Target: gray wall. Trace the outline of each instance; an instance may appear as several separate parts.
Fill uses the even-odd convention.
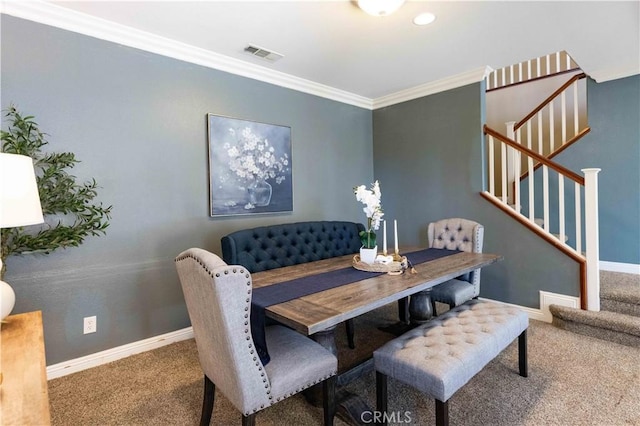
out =
[[[553,159],[582,176],[581,168],[601,168],[598,176],[600,252],[600,260],[640,265],[640,125],[640,75],[597,84],[591,79],[587,79],[588,116],[591,132]],[[565,215],[568,244],[575,248],[574,186],[572,181],[565,179]],[[536,212],[542,212],[542,168],[535,171]],[[558,200],[555,195],[550,198],[551,232],[558,233]],[[550,194],[556,194],[558,182],[557,173],[550,170],[549,177]],[[521,192],[527,194],[528,179],[521,181]],[[528,200],[522,197],[523,213],[528,214]],[[584,191],[582,191],[582,210],[584,213]],[[536,213],[540,218],[542,213]]]
[[[462,217],[478,221],[485,226],[484,252],[503,254],[505,260],[482,270],[481,296],[531,307],[539,307],[539,290],[577,296],[579,292],[579,270],[577,264],[482,198],[479,193],[482,189],[482,125],[484,121],[483,100],[484,92],[483,85],[478,83],[374,111],[374,174],[381,183],[386,219],[398,219],[401,244],[426,244],[426,230],[429,222],[448,217]]]
[[[640,74],[631,77],[600,83],[589,79],[587,86],[589,124],[592,130],[582,140],[557,157],[557,161],[578,173],[582,168],[600,168],[599,178],[600,258],[605,261],[640,264]]]
[[[374,111],[370,111],[11,17],[2,14],[1,108],[15,102],[21,111],[35,115],[43,131],[49,133],[50,151],[73,151],[81,161],[74,173],[81,179],[95,177],[100,185],[100,200],[115,207],[107,236],[87,239],[83,245],[46,256],[31,255],[9,258],[5,280],[13,285],[18,299],[14,312],[43,310],[48,365],[186,327],[190,325],[172,259],[187,247],[198,246],[220,253],[220,236],[241,228],[303,220],[365,220],[351,187],[380,179],[386,219],[399,221],[400,244],[426,243],[427,222],[454,215],[477,220],[485,225],[485,251],[504,254],[505,260],[483,270],[481,296],[537,308],[539,289],[578,296],[578,268],[575,263],[481,198],[483,99],[483,84],[471,85]],[[292,127],[294,210],[293,214],[208,218],[206,112]],[[591,165],[604,168],[600,180],[602,260],[639,263],[638,76],[589,87],[589,113],[592,132],[581,156],[603,160]],[[82,336],[82,317],[98,315],[98,333]],[[611,234],[616,241],[604,241]]]
[[[482,189],[482,126],[484,119],[482,84],[476,84],[374,111],[374,174],[383,184],[386,219],[398,218],[400,239],[407,243],[426,243],[426,225],[432,221],[448,217],[463,217],[479,221],[485,226],[485,251],[504,254],[505,260],[482,271],[481,296],[526,306],[539,307],[539,290],[579,296],[577,264],[477,195]],[[599,84],[590,80],[587,88],[589,123],[593,131],[584,139],[556,158],[560,163],[577,172],[582,168],[599,167],[602,171],[599,176],[600,260],[640,264],[640,157],[640,75]],[[572,196],[566,211],[573,211]],[[571,236],[573,224],[570,220],[567,225]]]
[[[45,255],[28,255],[8,258],[5,280],[13,286],[17,299],[14,313],[43,310],[48,365],[190,326],[172,259],[185,248],[196,246],[220,253],[220,237],[235,230],[261,225],[308,220],[365,220],[351,188],[373,180],[372,127],[371,111],[313,96],[19,19],[2,15],[1,108],[13,102],[22,112],[34,115],[42,130],[50,135],[48,151],[73,151],[81,162],[73,171],[82,180],[95,177],[100,186],[99,199],[114,206],[112,220],[106,236],[89,238],[82,246]],[[294,207],[293,214],[208,218],[207,112],[292,127]],[[83,316],[97,315],[97,334],[82,335]]]

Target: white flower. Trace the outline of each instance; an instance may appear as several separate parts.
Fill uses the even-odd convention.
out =
[[[232,129],[229,129],[230,134],[237,138],[237,143],[233,145],[225,143],[224,148],[229,159],[228,163],[230,172],[242,181],[249,183],[270,178],[275,178],[278,185],[285,180],[285,176],[281,174],[288,172],[288,154],[283,154],[279,159],[275,153],[275,148],[271,145],[267,139],[263,139],[252,131],[250,127],[245,127],[239,134]]]
[[[353,189],[356,196],[357,201],[362,202],[366,206],[362,209],[368,220],[366,231],[363,231],[359,234],[363,243],[367,248],[375,242],[375,233],[374,231],[379,229],[382,218],[384,214],[381,207],[381,193],[379,183],[376,179],[371,190],[367,190],[365,186],[361,185]]]
[[[232,158],[238,157],[241,154],[235,146],[232,147],[230,147],[227,152],[228,156]]]

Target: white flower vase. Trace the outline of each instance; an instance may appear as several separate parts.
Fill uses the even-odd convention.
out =
[[[247,188],[249,198],[249,202],[255,206],[260,207],[267,206],[270,204],[272,193],[272,186],[267,182],[263,180],[255,182]]]
[[[375,261],[377,254],[377,246],[374,246],[376,247],[370,249],[362,247],[360,249],[360,260],[365,263],[369,264],[373,264]]]

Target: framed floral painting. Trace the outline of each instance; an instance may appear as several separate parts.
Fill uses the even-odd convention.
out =
[[[289,212],[293,210],[291,158],[291,127],[269,124],[207,114],[208,128],[210,207],[210,216],[221,216]]]

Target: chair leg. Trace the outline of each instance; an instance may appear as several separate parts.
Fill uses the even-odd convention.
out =
[[[345,322],[348,341],[348,345],[350,349],[354,349],[355,348],[354,335],[354,319],[350,319]]]
[[[255,420],[256,414],[254,413],[247,416],[243,415],[242,418],[242,426],[255,426]]]
[[[518,340],[519,362],[519,374],[523,377],[528,377],[528,372],[527,349],[527,331],[526,329],[519,335]]]
[[[376,409],[377,413],[382,415],[382,424],[386,426],[386,416],[383,414],[387,412],[387,406],[388,402],[387,397],[387,384],[388,380],[386,375],[376,371],[376,393],[377,405]]]
[[[203,426],[209,426],[211,419],[214,405],[215,391],[215,385],[205,374],[204,379],[204,393],[202,409],[200,425]]]
[[[449,418],[448,401],[443,402],[436,399],[435,401],[436,421],[436,426],[449,426]]]
[[[431,300],[432,306],[432,313],[433,317],[436,317],[437,315],[436,305],[436,301],[432,298]]]
[[[323,382],[323,408],[324,426],[333,426],[336,409],[336,398],[335,391],[337,379],[337,376],[334,375]]]

